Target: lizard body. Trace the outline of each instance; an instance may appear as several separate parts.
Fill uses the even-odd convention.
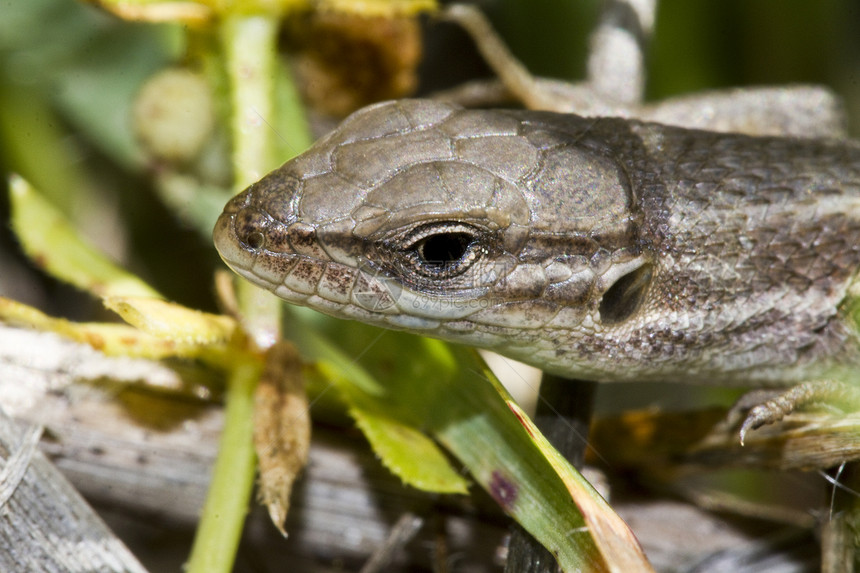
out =
[[[590,118],[546,112],[469,110],[423,99],[377,104],[353,114],[338,129],[231,200],[217,223],[213,238],[222,257],[239,274],[283,298],[337,316],[487,348],[561,375],[600,381],[655,380],[765,386],[787,385],[858,366],[860,337],[848,319],[846,298],[860,266],[860,146],[851,141],[719,134],[618,118]]]

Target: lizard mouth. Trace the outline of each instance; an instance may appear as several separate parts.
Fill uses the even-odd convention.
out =
[[[213,240],[217,251],[226,264],[239,275],[257,285],[273,292],[282,298],[297,304],[309,304],[307,299],[316,293],[326,265],[325,261],[313,260],[283,247],[275,250],[271,236],[277,234],[275,228],[279,226],[264,214],[252,208],[242,208],[235,210],[227,208],[221,215],[215,225]]]
[[[301,252],[299,248],[288,247],[277,239],[285,227],[250,207],[235,208],[235,204],[225,209],[216,223],[213,238],[217,251],[226,264],[242,277],[291,303],[306,306],[342,318],[351,318],[380,323],[385,315],[397,313],[396,296],[390,283],[359,269],[326,258]],[[307,239],[307,229],[285,231],[293,242]]]
[[[327,261],[318,253],[303,253],[301,247],[308,242],[307,233],[298,233],[289,230],[288,226],[254,205],[253,187],[231,199],[217,221],[213,233],[213,241],[220,256],[230,268],[251,282],[272,291],[285,287],[296,293],[292,296],[279,295],[292,302],[302,303],[300,295],[312,294],[316,288],[319,277],[309,269],[324,266]],[[303,243],[296,238],[305,239]]]
[[[256,251],[243,247],[237,235],[234,223],[236,214],[225,209],[216,222],[213,233],[213,241],[217,251],[225,263],[233,270],[242,276],[250,280],[254,280],[249,275],[256,257]]]
[[[355,319],[390,328],[427,331],[437,329],[444,318],[455,318],[472,313],[473,309],[447,305],[441,306],[441,301],[429,300],[403,289],[402,285],[379,269],[337,262],[326,256],[318,245],[312,244],[309,226],[302,223],[282,224],[244,202],[240,196],[227,206],[215,225],[213,239],[218,252],[227,265],[242,277],[291,303],[309,307],[340,318]],[[411,309],[410,313],[404,312],[404,305]]]

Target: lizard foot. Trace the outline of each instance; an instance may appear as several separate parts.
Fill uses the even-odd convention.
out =
[[[825,404],[847,410],[860,408],[860,388],[841,382],[830,380],[822,380],[802,383],[790,389],[751,408],[741,426],[739,433],[741,446],[748,432],[768,424],[776,423],[795,410],[803,406],[815,403]]]

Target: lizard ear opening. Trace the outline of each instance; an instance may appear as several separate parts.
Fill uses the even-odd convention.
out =
[[[599,312],[602,322],[607,325],[616,324],[625,320],[637,311],[644,299],[653,274],[653,264],[647,263],[621,276],[614,283],[604,294],[599,306]]]

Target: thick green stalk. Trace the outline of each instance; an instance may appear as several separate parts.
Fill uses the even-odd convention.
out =
[[[231,93],[231,127],[233,135],[233,147],[232,151],[235,187],[239,190],[261,178],[273,165],[271,140],[274,136],[270,124],[274,115],[274,91],[277,21],[273,16],[251,16],[226,16],[222,23],[221,35]]]
[[[225,423],[211,484],[186,571],[188,573],[229,573],[232,569],[242,530],[255,475],[255,454],[252,446],[254,393],[262,368],[262,362],[253,358],[244,358],[237,362],[229,377],[226,396]]]
[[[275,166],[273,139],[276,135],[271,126],[275,113],[274,103],[275,93],[277,19],[269,16],[227,16],[222,25],[222,43],[225,51],[227,72],[231,87],[231,126],[233,137],[232,151],[235,187],[238,191],[256,181]],[[279,338],[281,306],[277,299],[245,281],[239,281],[237,288],[246,330],[260,348],[267,348]]]
[[[209,491],[187,570],[191,573],[228,573],[232,568],[253,486],[256,462],[253,445],[253,397],[262,367],[258,360],[241,360],[232,371],[227,388],[225,425]],[[235,187],[238,191],[257,180],[273,167],[274,159],[272,129],[269,122],[274,116],[277,35],[278,21],[274,15],[226,15],[221,24],[221,41],[230,88],[231,108],[232,150]],[[239,281],[238,294],[246,331],[260,349],[267,348],[279,338],[281,306],[276,298],[244,281]]]

